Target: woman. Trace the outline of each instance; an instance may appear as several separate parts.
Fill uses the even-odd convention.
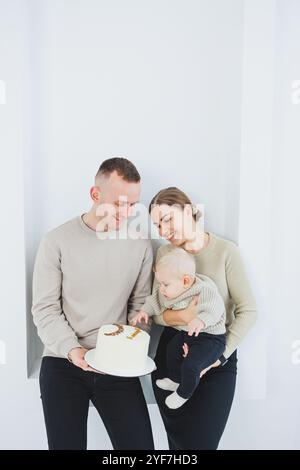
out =
[[[184,192],[173,186],[160,191],[152,200],[149,209],[152,221],[157,226],[160,236],[171,242],[160,247],[157,253],[157,259],[174,245],[181,247],[195,256],[197,273],[207,275],[216,283],[225,303],[226,309],[226,348],[219,360],[201,373],[201,381],[193,396],[187,403],[177,410],[171,410],[164,404],[168,392],[156,387],[156,380],[166,376],[166,346],[177,330],[173,328],[164,328],[159,343],[155,360],[158,369],[152,374],[153,388],[168,437],[170,450],[186,450],[217,449],[227,421],[235,392],[237,364],[236,349],[256,319],[257,314],[255,301],[249,285],[238,248],[235,244],[212,233],[203,231],[198,222],[201,215]],[[166,326],[186,325],[196,314],[196,304],[199,299],[195,299],[187,309],[179,311],[166,310],[162,315],[153,317],[156,323]],[[183,355],[188,354],[188,348],[184,344]]]

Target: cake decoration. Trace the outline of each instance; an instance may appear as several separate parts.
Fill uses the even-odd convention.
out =
[[[120,334],[124,331],[124,327],[122,325],[118,324],[114,324],[112,325],[117,326],[117,330],[114,331],[110,333],[104,333],[105,336],[115,336]]]
[[[141,332],[141,329],[136,327],[134,332],[130,334],[132,335],[128,336],[127,337],[127,338],[132,340],[132,338],[133,340],[135,336]]]
[[[96,347],[87,351],[85,357],[88,364],[95,369],[106,374],[125,377],[138,377],[152,372],[156,367],[152,358],[148,356],[150,339],[150,335],[140,328],[129,325],[123,325],[117,324],[105,324],[99,328],[98,333]]]

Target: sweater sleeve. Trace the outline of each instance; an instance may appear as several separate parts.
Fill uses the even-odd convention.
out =
[[[45,346],[54,353],[59,356],[67,357],[69,351],[76,347],[81,347],[77,337],[74,331],[68,322],[62,310],[61,300],[62,276],[60,257],[60,252],[53,242],[44,236],[40,243],[36,257],[34,269],[32,290],[33,298],[32,309],[33,321],[37,328],[38,334]]]
[[[153,282],[155,282],[153,286],[153,291],[151,295],[147,297],[145,302],[141,309],[142,310],[146,312],[149,316],[154,316],[160,314],[163,308],[161,305],[159,297],[159,286],[156,280]]]
[[[200,296],[201,300],[199,303],[199,309],[197,314],[198,318],[204,322],[206,328],[217,324],[221,319],[223,315],[225,319],[225,306],[222,298],[218,292],[216,287],[205,285],[201,290]]]
[[[149,296],[151,291],[152,275],[153,257],[153,253],[150,241],[147,245],[144,256],[141,268],[137,279],[128,301],[128,323],[141,309],[145,302],[147,296]],[[151,327],[151,321],[150,319],[147,325],[143,322],[138,324],[139,328],[149,332]]]
[[[255,322],[257,318],[257,309],[255,300],[247,277],[243,261],[239,249],[236,245],[232,244],[225,265],[228,288],[231,298],[235,305],[235,318],[227,330],[226,337],[226,346],[224,355],[227,359],[231,355],[241,342],[244,337]]]
[[[154,323],[155,323],[162,326],[169,326],[164,320],[163,315],[163,311],[161,314],[153,316],[153,319]],[[169,249],[169,245],[162,245],[157,251],[156,257],[156,261],[155,262],[157,263],[160,257]],[[154,278],[152,289],[152,292],[156,292],[155,291],[158,287],[158,283],[155,277]]]

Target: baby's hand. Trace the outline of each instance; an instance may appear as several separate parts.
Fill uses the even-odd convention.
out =
[[[189,345],[188,347],[187,343],[184,343],[182,347],[183,349],[183,357],[186,357],[188,355],[189,349]]]
[[[189,322],[188,325],[188,335],[191,336],[195,333],[196,338],[197,337],[202,329],[205,327],[205,323],[201,320],[199,318],[195,318]]]
[[[136,324],[142,322],[140,321],[145,321],[146,324],[148,324],[148,321],[149,317],[147,313],[141,310],[130,322],[133,326],[136,326]]]

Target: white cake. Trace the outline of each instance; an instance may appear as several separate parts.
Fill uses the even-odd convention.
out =
[[[126,372],[140,370],[144,370],[147,362],[150,337],[148,333],[138,328],[127,325],[112,324],[105,325],[100,328],[98,333],[96,349],[94,358],[97,365],[98,370],[112,370],[118,370]]]

